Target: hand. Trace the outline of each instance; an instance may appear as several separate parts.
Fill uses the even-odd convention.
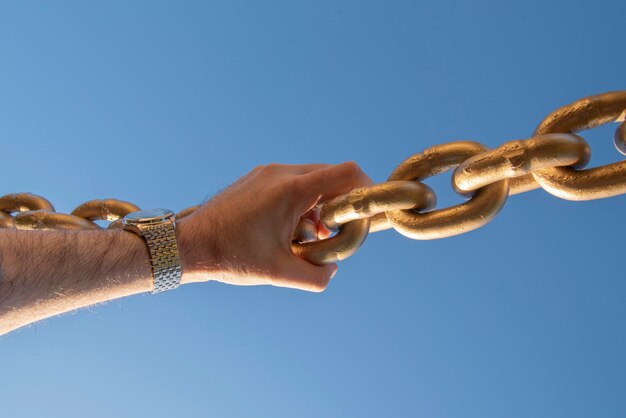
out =
[[[336,264],[317,266],[294,255],[291,250],[291,241],[297,224],[303,216],[309,216],[315,205],[359,187],[368,186],[373,183],[354,162],[349,162],[336,165],[319,164],[303,165],[285,165],[273,164],[257,167],[193,213],[179,221],[177,229],[183,272],[183,283],[188,282],[214,280],[237,285],[255,285],[268,284],[317,292],[323,291],[338,269]],[[326,237],[329,233],[319,224],[319,237]]]

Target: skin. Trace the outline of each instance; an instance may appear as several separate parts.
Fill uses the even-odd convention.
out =
[[[315,207],[320,203],[356,188],[370,185],[371,181],[354,162],[341,164],[282,165],[274,164],[257,167],[193,213],[177,222],[176,233],[183,271],[181,284],[213,280],[234,285],[270,285],[319,292],[324,291],[337,270],[337,264],[316,266],[291,253],[290,243],[296,226],[303,216],[318,222]],[[152,290],[153,282],[147,247],[142,237],[120,229],[97,231],[30,231],[3,229],[0,233],[0,335],[49,317],[106,301]],[[318,238],[325,238],[330,233],[318,223]]]

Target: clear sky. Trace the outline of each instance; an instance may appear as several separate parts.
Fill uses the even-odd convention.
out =
[[[29,191],[47,196],[63,212],[89,199],[116,197],[142,206],[182,209],[218,192],[256,165],[272,162],[292,163],[356,161],[376,181],[383,181],[400,161],[432,145],[467,138],[492,146],[530,135],[540,120],[554,108],[588,95],[626,88],[624,44],[624,1],[361,1],[165,2],[8,1],[0,3],[0,142],[2,146],[2,193]],[[590,202],[567,202],[538,191],[510,198],[497,219],[477,232],[437,241],[412,241],[391,231],[371,235],[358,254],[343,263],[325,294],[266,287],[239,288],[215,283],[187,286],[165,294],[136,296],[55,318],[0,338],[0,415],[4,417],[432,417],[461,418],[626,417],[626,278],[624,272],[625,196]],[[620,159],[612,144],[613,126],[585,133],[593,149],[592,166]],[[448,175],[431,181],[442,206],[462,201],[450,191]],[[147,168],[156,161],[163,162],[163,171]]]

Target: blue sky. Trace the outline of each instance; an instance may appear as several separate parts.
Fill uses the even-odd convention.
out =
[[[140,206],[182,209],[218,192],[256,165],[272,162],[291,163],[356,161],[376,181],[383,181],[401,160],[430,146],[459,139],[473,139],[489,146],[529,136],[542,118],[557,107],[588,95],[624,88],[624,1],[457,2],[433,1],[200,2],[3,2],[0,6],[0,138],[2,150],[3,193],[29,191],[47,196],[63,212],[89,199],[112,197],[133,201]],[[512,197],[490,225],[465,235],[438,241],[411,241],[391,231],[371,235],[358,254],[343,263],[326,293],[316,294],[266,287],[242,288],[213,283],[187,286],[159,296],[141,295],[55,318],[0,338],[0,404],[6,417],[168,417],[174,415],[212,417],[623,417],[626,413],[626,284],[623,271],[624,197],[575,204],[538,191]],[[592,146],[592,166],[621,158],[612,147],[613,125],[583,134]],[[427,182],[436,189],[441,207],[459,202],[444,175]],[[149,160],[165,163],[162,171],[146,170]]]

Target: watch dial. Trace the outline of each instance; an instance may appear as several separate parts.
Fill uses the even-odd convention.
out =
[[[167,218],[173,215],[172,211],[168,209],[147,209],[128,214],[125,218],[130,221],[141,222],[148,222],[154,220],[158,220],[162,219]]]

